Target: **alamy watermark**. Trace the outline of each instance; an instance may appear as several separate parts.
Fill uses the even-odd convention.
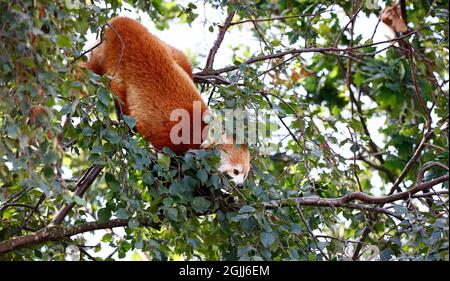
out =
[[[176,109],[171,112],[170,121],[175,123],[170,132],[171,142],[176,145],[181,144],[204,144],[205,142],[211,144],[245,144],[260,148],[261,153],[272,151],[277,147],[277,143],[273,143],[269,140],[279,128],[277,121],[277,112],[274,110],[258,110],[226,109],[222,111],[206,111],[202,112],[202,105],[200,101],[194,101],[191,112],[185,109]],[[225,135],[234,137],[230,138],[224,137]]]

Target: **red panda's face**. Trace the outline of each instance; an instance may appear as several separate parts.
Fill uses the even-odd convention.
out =
[[[233,137],[226,135],[222,135],[220,143],[218,143],[213,138],[203,143],[200,147],[204,149],[209,149],[213,147],[217,147],[220,151],[220,165],[218,171],[229,176],[233,182],[237,185],[238,188],[242,188],[244,182],[248,175],[250,168],[250,154],[246,145],[244,144],[235,144]]]
[[[223,144],[219,146],[221,154],[220,166],[219,166],[218,170],[223,173],[229,175],[234,183],[240,188],[242,188],[244,182],[248,175],[250,168],[250,155],[248,150],[245,145]]]

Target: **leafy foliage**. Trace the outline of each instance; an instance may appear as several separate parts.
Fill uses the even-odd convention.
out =
[[[0,1],[0,238],[2,242],[46,228],[62,206],[75,203],[61,227],[77,226],[94,221],[106,223],[114,219],[128,220],[122,237],[110,231],[103,235],[102,242],[86,253],[84,236],[74,236],[5,252],[1,258],[9,260],[57,260],[66,258],[66,248],[75,245],[80,249],[82,259],[92,258],[105,245],[113,246],[119,259],[137,249],[153,260],[194,259],[217,260],[284,260],[409,259],[448,260],[448,179],[442,182],[441,193],[430,197],[408,198],[378,205],[390,214],[378,213],[369,202],[347,203],[340,205],[300,204],[298,198],[335,198],[356,191],[372,194],[388,194],[398,178],[403,177],[398,185],[404,191],[420,184],[420,175],[424,171],[423,183],[448,175],[448,60],[448,1],[408,1],[408,26],[413,32],[381,53],[372,39],[353,35],[353,28],[361,22],[345,25],[360,7],[361,16],[379,16],[383,10],[353,5],[350,1],[225,1],[185,2],[128,0],[128,4],[148,14],[159,29],[167,29],[173,24],[190,24],[197,19],[202,4],[234,15],[232,30],[248,24],[261,44],[260,51],[251,54],[245,41],[233,46],[232,71],[205,73],[220,76],[221,80],[199,83],[215,109],[233,108],[270,110],[277,109],[278,116],[290,131],[270,155],[258,155],[258,148],[253,146],[252,171],[243,190],[236,190],[225,176],[217,172],[219,156],[216,150],[206,151],[200,150],[177,155],[167,149],[157,153],[133,130],[135,122],[129,115],[116,121],[113,98],[108,88],[108,78],[98,76],[70,62],[81,54],[88,31],[97,32],[104,23],[124,8],[122,1],[96,2],[79,9],[68,6],[66,1]],[[92,164],[104,166],[102,173],[83,196],[76,195],[77,181]],[[222,22],[214,20],[207,29],[217,33]],[[305,51],[278,56],[281,51],[301,49]],[[238,23],[250,19],[265,19],[269,17],[278,19]],[[252,57],[274,55],[251,63]],[[418,156],[406,171],[408,164],[418,151]],[[421,144],[428,129],[430,137]],[[222,191],[231,187],[232,195]],[[331,47],[339,50],[316,50]]]

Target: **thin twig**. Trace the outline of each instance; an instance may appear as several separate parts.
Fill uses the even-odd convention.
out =
[[[327,12],[331,12],[333,10],[328,10],[313,14],[305,14],[289,16],[282,16],[269,18],[261,19],[251,19],[238,21],[230,23],[230,26],[232,26],[249,22],[259,22],[272,21],[288,19],[306,17],[311,17],[320,15]]]
[[[340,31],[335,41],[333,46],[336,48],[342,35],[350,24],[354,25],[353,24],[355,19],[359,13],[364,7],[364,5],[362,5],[354,14],[347,23]]]
[[[428,126],[427,130],[418,146],[413,155],[407,163],[404,168],[400,175],[396,180],[390,190],[389,195],[393,194],[396,189],[397,189],[412,167],[416,162],[425,146],[425,145],[433,135],[434,134],[431,128],[431,126]]]
[[[219,28],[219,32],[214,44],[209,53],[206,64],[203,70],[204,73],[206,73],[213,69],[213,67],[215,56],[224,38],[226,32],[230,26],[232,20],[235,14],[235,11],[233,11],[228,14],[227,18],[226,18],[223,26]]]
[[[307,230],[311,237],[312,237],[315,244],[318,249],[325,260],[329,260],[329,258],[323,251],[323,250],[319,247],[317,239],[310,227],[308,222],[305,218],[300,206],[296,205],[295,207],[300,215],[303,222],[307,228]]]
[[[317,48],[308,48],[294,49],[280,52],[268,55],[265,55],[252,58],[242,63],[243,64],[251,64],[262,61],[270,59],[277,58],[290,54],[296,54],[316,52],[320,53],[323,52],[340,52],[347,53],[356,50],[377,45],[388,43],[395,42],[412,35],[418,32],[426,26],[424,26],[416,30],[410,32],[400,37],[396,38],[357,46],[346,48],[327,47]],[[195,74],[198,76],[211,75],[215,75],[235,70],[239,68],[239,65],[235,66],[230,66],[222,68],[217,70],[204,71]]]
[[[45,193],[42,193],[38,201],[31,211],[30,213],[25,220],[22,226],[22,228],[26,227],[28,223],[28,222],[31,218],[36,211],[37,213],[37,211],[39,207],[45,199],[46,197]]]

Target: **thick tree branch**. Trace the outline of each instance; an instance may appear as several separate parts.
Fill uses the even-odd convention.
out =
[[[102,170],[104,166],[96,165],[95,164],[89,167],[89,168],[80,179],[77,184],[75,189],[74,194],[80,197],[82,197],[88,188],[95,180]],[[68,213],[73,207],[76,204],[74,203],[67,204],[61,208],[51,222],[50,222],[49,226],[57,225],[61,223],[64,219]]]
[[[386,196],[375,197],[361,192],[351,192],[342,197],[336,198],[326,198],[308,197],[304,197],[296,198],[295,201],[298,205],[319,206],[342,207],[347,206],[349,202],[356,200],[361,201],[365,203],[378,205],[390,203],[396,201],[410,198],[414,194],[426,189],[449,180],[449,174],[442,176],[425,183],[418,184],[414,187],[407,191],[402,192]]]
[[[75,235],[87,232],[103,229],[108,229],[128,226],[129,219],[114,219],[104,223],[98,222],[90,222],[63,228],[55,226],[45,228],[30,234],[8,240],[0,243],[0,254],[4,254],[11,251],[26,247],[28,247],[50,241],[55,241]],[[153,223],[149,221],[140,221],[140,226],[148,226],[154,228],[159,228],[159,224]]]
[[[378,213],[382,213],[401,219],[401,217],[386,209],[375,205],[380,205],[402,200],[421,197],[425,196],[425,194],[421,194],[420,196],[414,195],[417,193],[449,180],[449,175],[447,174],[427,182],[418,184],[411,188],[410,190],[392,195],[376,197],[360,192],[351,192],[341,197],[337,198],[304,197],[300,197],[292,199],[286,200],[277,201],[276,204],[266,204],[263,206],[267,209],[271,209],[283,206],[291,205],[292,200],[299,206],[339,207],[346,208],[373,211]],[[431,195],[448,194],[448,192],[434,192],[436,193],[426,195]],[[350,202],[357,200],[367,204],[352,203]]]
[[[350,203],[345,204],[341,205],[320,205],[310,202],[307,203],[309,204],[303,204],[303,202],[299,202],[301,203],[297,205],[316,206],[322,207],[339,208],[345,208],[352,209],[363,210],[380,213],[388,215],[394,217],[398,219],[401,219],[401,217],[396,215],[391,211],[384,208],[371,205],[368,204]],[[264,208],[267,209],[272,209],[277,208],[281,206],[290,205],[285,201],[280,201],[282,202],[277,202],[277,205],[269,204],[264,204]],[[319,197],[308,197],[314,199],[319,199]],[[334,198],[330,198],[328,199],[332,199]]]

